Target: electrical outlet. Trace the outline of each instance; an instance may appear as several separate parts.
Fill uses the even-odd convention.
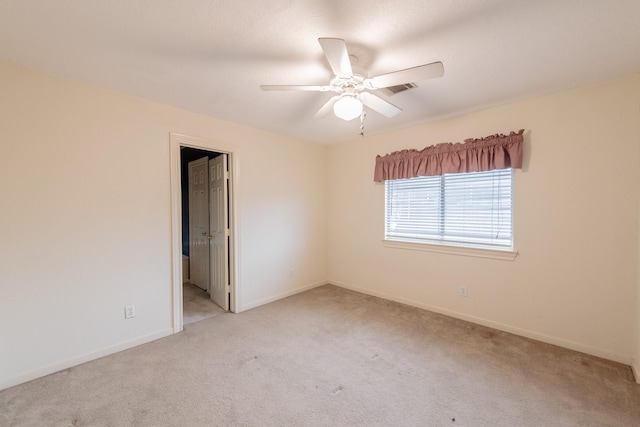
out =
[[[467,297],[468,295],[468,291],[466,286],[462,285],[460,286],[459,287],[459,295],[463,297]]]
[[[290,269],[289,272],[289,277],[292,278],[294,277],[294,269]]]
[[[135,305],[129,305],[125,306],[125,319],[127,319],[134,318],[136,314],[135,311]]]

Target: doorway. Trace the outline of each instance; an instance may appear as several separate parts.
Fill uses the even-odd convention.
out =
[[[228,233],[228,154],[208,151],[182,146],[181,151],[182,240],[183,270],[183,325],[221,314],[229,310]]]
[[[198,266],[199,271],[209,271],[205,285],[200,279],[198,290],[208,296],[226,311],[236,312],[236,262],[235,235],[236,231],[234,201],[234,180],[237,158],[232,147],[226,144],[171,133],[170,137],[171,159],[172,234],[172,256],[173,272],[172,276],[173,310],[173,325],[174,333],[181,332],[185,322],[184,312],[185,296],[182,282],[195,270],[189,267],[192,253],[208,249],[207,256],[199,255],[199,259],[202,265]],[[194,209],[203,210],[202,193],[200,188],[198,208],[189,197],[190,178],[188,164],[195,159],[208,166],[200,168],[198,173],[204,176],[211,174],[211,179],[199,179],[200,183],[205,182],[211,186],[205,190],[207,202],[205,215],[200,215],[198,227],[204,227],[202,217],[207,216],[206,227],[194,234]],[[203,259],[207,260],[206,265],[202,263]],[[188,293],[187,298],[191,297],[193,293]],[[217,208],[224,205],[224,209]]]

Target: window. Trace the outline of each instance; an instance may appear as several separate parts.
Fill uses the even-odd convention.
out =
[[[512,193],[513,168],[483,172],[461,173],[385,181],[385,240],[505,250],[513,250]]]

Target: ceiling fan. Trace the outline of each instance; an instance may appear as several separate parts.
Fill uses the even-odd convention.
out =
[[[403,110],[369,91],[408,84],[415,82],[443,76],[444,72],[443,64],[439,62],[430,63],[371,77],[354,73],[345,41],[337,38],[318,38],[319,42],[334,74],[328,85],[323,86],[305,85],[260,85],[261,89],[265,91],[304,91],[333,92],[338,93],[327,101],[314,117],[317,118],[325,116],[332,108],[336,116],[345,120],[351,120],[362,115],[363,105],[387,117],[393,117]]]

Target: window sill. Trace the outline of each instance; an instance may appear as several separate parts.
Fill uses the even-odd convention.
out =
[[[506,250],[501,250],[478,248],[455,246],[420,243],[405,242],[401,241],[383,240],[383,246],[391,248],[422,251],[455,255],[475,257],[499,260],[508,261],[514,261],[518,254],[518,251]]]

